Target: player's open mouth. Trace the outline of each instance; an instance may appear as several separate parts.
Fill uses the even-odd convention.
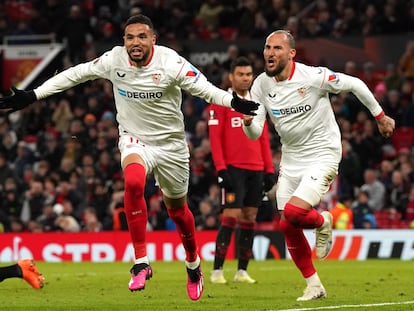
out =
[[[137,57],[135,56],[140,56],[142,54],[142,50],[139,48],[132,48],[131,51],[131,55]]]

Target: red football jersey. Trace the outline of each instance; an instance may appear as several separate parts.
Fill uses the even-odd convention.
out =
[[[249,139],[245,134],[243,130],[243,115],[231,108],[211,104],[207,107],[209,132],[212,156],[217,171],[227,168],[227,164],[239,168],[257,171],[264,171],[267,173],[274,173],[274,169],[269,139],[269,134],[267,124],[265,124],[262,134],[258,140]]]

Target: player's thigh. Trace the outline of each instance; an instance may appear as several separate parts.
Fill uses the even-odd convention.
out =
[[[283,210],[285,205],[293,195],[307,202],[312,206],[319,204],[322,197],[329,189],[330,186],[337,174],[338,166],[336,163],[332,163],[324,164],[317,163],[304,167],[299,171],[296,166],[293,170],[289,171],[289,168],[284,168],[284,171],[279,175],[276,193],[277,199],[277,205],[279,210]]]
[[[307,202],[312,206],[319,204],[322,197],[328,191],[330,186],[337,174],[337,170],[338,166],[335,164],[330,165],[320,165],[314,166],[306,171],[302,178],[300,183],[295,191],[293,195]]]
[[[164,195],[173,199],[181,198],[187,194],[189,181],[189,154],[186,144],[182,148],[174,149],[165,149],[159,150],[157,165],[154,168],[154,176]]]
[[[242,207],[244,203],[244,199],[247,188],[246,187],[246,179],[247,177],[244,170],[233,166],[227,165],[227,171],[231,179],[232,183],[232,190],[228,191],[221,187],[221,194],[222,200],[221,202],[222,208],[237,209]]]
[[[246,190],[244,198],[243,206],[254,207],[258,208],[261,204],[264,195],[263,190],[263,184],[265,172],[261,171],[246,171],[246,177],[245,182],[246,186]]]
[[[118,145],[119,150],[121,155],[120,160],[123,166],[124,161],[128,156],[136,154],[140,156],[144,164],[147,174],[151,172],[155,163],[152,156],[153,152],[153,147],[144,144],[135,137],[129,134],[121,133],[119,138]]]

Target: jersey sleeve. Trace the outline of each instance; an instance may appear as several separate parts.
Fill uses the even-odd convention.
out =
[[[210,104],[207,111],[208,113],[208,125],[211,150],[213,161],[217,172],[227,168],[224,157],[223,142],[225,119],[226,108],[214,104]]]
[[[180,61],[176,77],[177,82],[180,87],[193,95],[201,98],[205,100],[210,103],[214,103],[214,104],[227,107],[231,107],[232,95],[225,91],[215,86],[210,82],[207,79],[203,73],[201,72],[193,65],[184,58],[180,57],[181,63]]]
[[[243,131],[249,138],[254,140],[258,139],[263,132],[263,129],[266,118],[266,110],[263,104],[260,104],[263,101],[260,97],[260,78],[257,78],[253,83],[251,90],[251,96],[253,101],[259,103],[258,109],[255,111],[256,115],[253,119],[252,123],[248,126],[243,125]]]
[[[319,78],[315,81],[320,84],[320,88],[329,92],[336,94],[342,92],[352,92],[371,113],[375,118],[377,118],[383,115],[383,110],[378,102],[368,87],[361,79],[342,73],[337,73],[327,68],[321,67],[316,67],[313,69],[317,71],[316,77]]]
[[[110,65],[112,62],[112,52],[110,51],[95,59],[89,62],[79,64],[69,68],[59,73],[47,80],[41,85],[34,89],[37,99],[41,99],[66,90],[89,80],[94,80],[98,78],[105,78],[109,79]]]
[[[260,137],[260,143],[262,156],[264,163],[264,171],[267,173],[274,173],[274,167],[271,150],[270,144],[270,140],[267,121],[266,123],[265,121],[264,124],[262,135]]]

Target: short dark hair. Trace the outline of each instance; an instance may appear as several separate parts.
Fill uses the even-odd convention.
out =
[[[151,30],[154,30],[154,27],[152,22],[150,18],[142,14],[137,14],[139,15],[134,15],[128,18],[126,22],[125,23],[125,29],[128,25],[135,24],[143,24],[148,25]]]
[[[242,56],[237,58],[231,62],[230,68],[230,72],[232,73],[234,72],[236,67],[244,67],[249,66],[253,67],[251,61],[246,57]]]

